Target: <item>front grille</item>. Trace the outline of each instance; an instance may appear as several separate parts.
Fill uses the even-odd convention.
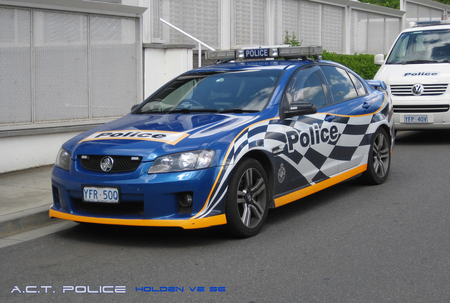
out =
[[[395,113],[434,113],[447,112],[449,109],[449,105],[394,105],[393,109]]]
[[[111,203],[102,203],[84,202],[80,199],[76,199],[72,198],[72,200],[80,211],[83,211],[88,213],[108,215],[142,215],[144,211],[144,202],[133,202]]]
[[[109,173],[127,172],[131,172],[136,170],[139,166],[143,157],[119,156],[110,156],[113,160],[113,166]],[[102,155],[81,155],[78,157],[82,167],[87,170],[99,172],[105,172],[101,168],[100,164],[101,160],[106,156]]]
[[[448,84],[423,84],[423,91],[421,95],[419,96],[435,96],[444,94],[447,88]],[[412,91],[414,84],[406,84],[402,85],[392,85],[390,86],[391,94],[397,96],[415,96]]]

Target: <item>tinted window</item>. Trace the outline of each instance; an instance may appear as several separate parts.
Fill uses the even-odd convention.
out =
[[[360,96],[368,94],[364,86],[360,80],[357,77],[350,73],[347,74],[349,74],[351,79],[353,83],[356,88],[359,97]]]
[[[326,105],[326,101],[324,92],[323,87],[318,75],[314,70],[317,69],[307,69],[305,70],[301,70],[295,74],[288,86],[287,92],[292,96],[293,102],[307,102],[312,103],[316,105],[316,107],[321,107]]]
[[[316,105],[316,107],[320,107],[326,105],[326,103],[322,85],[318,77],[317,73],[314,73],[309,76],[305,82],[304,88],[303,89],[304,101],[312,103]]]
[[[332,66],[321,66],[331,90],[335,103],[345,101],[357,97],[357,93],[353,84],[345,70]]]

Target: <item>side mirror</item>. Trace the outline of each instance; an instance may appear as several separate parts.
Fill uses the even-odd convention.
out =
[[[381,65],[379,66],[383,65],[383,64],[385,60],[384,55],[382,54],[377,54],[376,56],[375,54],[374,60],[374,64],[377,65]]]
[[[366,82],[374,88],[381,91],[386,91],[387,89],[387,87],[384,81],[378,80],[366,80]]]
[[[131,107],[131,111],[133,111],[137,106],[138,108],[139,104],[136,104]]]
[[[313,103],[301,102],[302,103],[291,104],[289,111],[285,112],[285,117],[288,118],[292,117],[297,116],[312,114],[317,113],[317,109],[315,105]]]
[[[283,120],[287,118],[304,115],[313,114],[317,112],[317,108],[316,107],[313,103],[303,102],[302,101],[296,102],[291,102],[292,100],[292,96],[288,93],[286,93],[283,97],[281,102],[280,111],[280,118]]]

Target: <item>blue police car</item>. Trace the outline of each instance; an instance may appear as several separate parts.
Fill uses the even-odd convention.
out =
[[[53,201],[49,216],[79,222],[142,226],[168,226],[188,229],[224,225],[232,234],[242,237],[253,236],[261,230],[270,208],[281,206],[356,176],[361,176],[367,183],[380,184],[388,178],[394,137],[392,104],[382,81],[366,81],[349,69],[336,63],[316,59],[321,53],[321,47],[281,47],[275,48],[210,52],[209,57],[217,60],[221,63],[192,70],[172,80],[123,117],[83,133],[64,143],[58,154],[52,175]],[[285,57],[285,60],[267,60],[267,58]]]

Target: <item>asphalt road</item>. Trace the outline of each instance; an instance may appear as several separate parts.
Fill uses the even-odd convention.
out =
[[[58,302],[62,301],[129,302],[425,302],[450,302],[450,187],[449,183],[450,131],[398,133],[390,176],[385,184],[378,186],[364,186],[353,180],[328,189],[296,202],[270,211],[266,225],[260,234],[250,239],[238,240],[222,235],[219,228],[189,230],[104,226],[76,226],[63,231],[0,249],[0,302]]]

